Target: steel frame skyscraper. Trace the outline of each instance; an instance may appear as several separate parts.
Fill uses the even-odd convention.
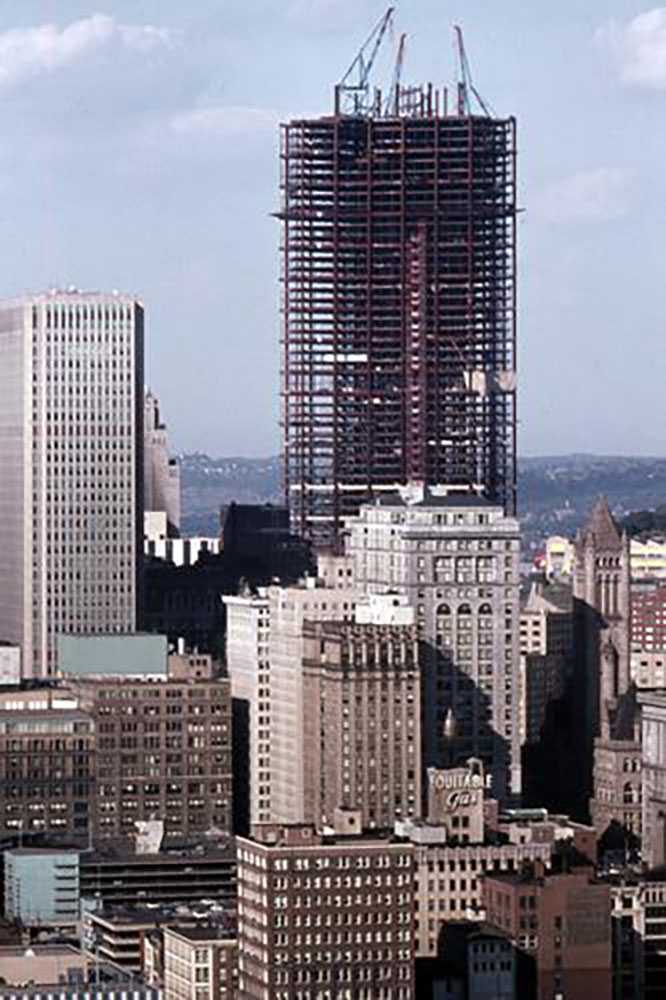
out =
[[[282,416],[285,490],[294,529],[320,546],[336,541],[345,516],[353,515],[367,497],[413,480],[474,486],[511,513],[515,511],[516,471],[515,351],[516,340],[516,120],[472,113],[465,84],[460,85],[455,111],[449,111],[447,94],[428,87],[402,88],[398,82],[386,103],[378,94],[366,101],[367,79],[359,87],[338,86],[333,116],[292,121],[281,128],[282,276],[283,285]]]

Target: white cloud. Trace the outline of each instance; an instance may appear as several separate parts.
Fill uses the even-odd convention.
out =
[[[615,20],[610,21],[596,32],[596,41],[610,52],[623,83],[640,88],[657,90],[666,89],[666,7],[657,7],[638,15],[629,21],[621,23]]]
[[[113,17],[103,14],[95,14],[73,22],[61,29],[52,23],[29,28],[11,29],[0,34],[0,86],[9,87],[36,75],[51,72],[75,62],[87,54],[115,42],[125,47],[145,51],[167,43],[171,37],[166,29],[148,25],[121,25]]]
[[[212,106],[193,109],[179,113],[171,119],[171,129],[180,133],[234,136],[252,135],[261,132],[275,130],[282,116],[276,111],[260,108],[237,106]]]
[[[550,222],[604,222],[620,218],[626,214],[630,206],[632,176],[630,171],[616,167],[601,167],[594,169],[581,171],[550,184],[533,198],[532,207],[538,216]]]

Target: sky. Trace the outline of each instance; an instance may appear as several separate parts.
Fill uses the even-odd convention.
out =
[[[0,22],[0,296],[63,286],[134,292],[147,308],[146,380],[159,397],[174,449],[217,455],[267,455],[277,453],[280,327],[278,269],[278,123],[288,117],[330,112],[333,87],[388,4],[383,0],[104,0],[92,5],[74,0],[1,0]],[[519,449],[523,455],[567,453],[666,454],[666,8],[619,0],[530,0],[397,0],[396,26],[408,35],[404,80],[444,84],[456,79],[452,24],[462,24],[476,87],[499,115],[516,115],[519,133]],[[388,81],[397,38],[389,39],[377,82]]]

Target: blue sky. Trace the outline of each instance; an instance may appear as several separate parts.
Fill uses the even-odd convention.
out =
[[[290,115],[328,113],[333,87],[386,3],[373,0],[127,0],[91,5],[70,0],[3,0],[0,9],[0,295],[67,284],[136,292],[147,304],[147,379],[160,397],[175,448],[260,456],[277,451],[279,339],[278,224],[270,215],[278,205],[277,121]],[[455,75],[452,24],[462,23],[478,89],[500,114],[516,114],[519,125],[520,219],[520,450],[524,455],[583,451],[664,454],[666,291],[666,9],[619,0],[542,2],[401,0],[396,25],[409,35],[404,79],[450,82]]]

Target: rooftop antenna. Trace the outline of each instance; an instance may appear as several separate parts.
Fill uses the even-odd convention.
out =
[[[356,116],[369,116],[376,108],[376,104],[370,95],[370,74],[380,48],[387,31],[392,24],[395,8],[391,5],[376,25],[363,45],[335,90],[335,113]]]
[[[404,32],[400,37],[397,52],[393,79],[389,93],[387,97],[384,111],[385,115],[391,115],[398,116],[400,112],[400,92],[402,72],[403,67],[407,36]]]
[[[492,112],[474,85],[471,70],[465,48],[462,28],[455,24],[454,29],[456,34],[460,73],[460,80],[458,84],[458,112],[459,116],[471,115],[470,93],[474,96],[484,114],[488,117],[493,117]]]

